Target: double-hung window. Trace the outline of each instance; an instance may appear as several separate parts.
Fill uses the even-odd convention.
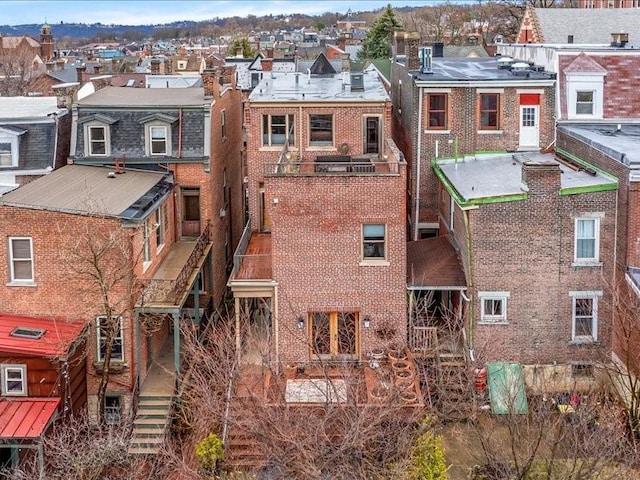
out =
[[[285,115],[263,115],[263,121],[262,132],[263,136],[262,143],[263,146],[276,146],[283,145],[288,141],[289,145],[295,145],[294,124],[294,115],[290,114]]]
[[[155,222],[154,226],[156,237],[156,245],[157,251],[161,249],[165,242],[164,233],[165,235],[165,215],[166,205],[162,204],[155,212]]]
[[[602,295],[602,292],[570,292],[572,299],[572,341],[577,343],[594,342],[598,339],[597,331],[598,309],[598,297]]]
[[[362,228],[363,248],[362,252],[363,260],[384,260],[386,257],[386,250],[385,246],[386,236],[386,226],[383,224],[364,224]]]
[[[14,167],[18,166],[19,152],[19,135],[7,130],[0,128],[0,168]]]
[[[579,263],[589,263],[598,262],[599,258],[599,218],[577,218],[575,221],[575,239],[574,260]]]
[[[96,318],[97,336],[97,358],[98,362],[104,362],[108,345],[110,342],[111,361],[117,361],[122,362],[124,359],[124,349],[122,317],[113,317],[109,319],[105,316],[100,316]]]
[[[333,115],[329,114],[311,114],[309,117],[310,132],[309,133],[309,143],[312,145],[333,145]]]
[[[576,91],[576,115],[594,115],[594,91]]]
[[[499,130],[500,97],[500,93],[482,93],[480,96],[480,130]]]
[[[507,312],[507,302],[510,295],[509,292],[479,292],[481,312],[480,321],[482,323],[505,323],[508,321]]]
[[[150,125],[149,129],[150,155],[169,155],[169,146],[168,129],[166,126]]]
[[[432,94],[428,94],[428,121],[429,123],[427,128],[431,130],[447,130],[447,93],[434,93]]]
[[[29,237],[9,237],[9,244],[10,283],[30,282],[34,282],[33,254],[32,245],[32,239]]]
[[[6,364],[1,366],[0,375],[1,377],[2,395],[7,396],[27,396],[27,382],[26,365],[10,365]]]
[[[109,154],[107,127],[101,125],[97,126],[95,125],[87,127],[88,139],[87,141],[88,145],[88,154],[91,156],[104,156]]]

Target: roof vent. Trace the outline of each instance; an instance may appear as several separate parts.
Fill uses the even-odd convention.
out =
[[[45,329],[33,328],[29,327],[17,326],[12,332],[11,330],[10,336],[21,338],[29,339],[33,339],[35,340],[39,339],[43,336],[46,331]]]
[[[521,62],[517,62],[511,65],[511,73],[516,76],[526,76],[530,70],[530,65],[527,63]]]
[[[432,73],[432,51],[433,53],[432,47],[422,47],[420,50],[421,67],[420,72],[424,74],[428,73]]]
[[[505,69],[510,70],[512,65],[515,61],[510,57],[504,56],[506,57],[501,57],[497,60],[499,69]]]
[[[625,47],[629,40],[629,34],[627,33],[612,33],[611,36],[611,44],[609,44],[613,47]]]
[[[350,75],[350,81],[351,85],[350,89],[352,92],[357,91],[365,91],[364,84],[364,74],[361,72],[352,72]]]

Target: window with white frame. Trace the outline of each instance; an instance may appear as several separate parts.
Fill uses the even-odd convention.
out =
[[[147,127],[148,137],[148,154],[153,156],[158,155],[165,156],[170,155],[170,149],[169,128],[164,125],[150,125]]]
[[[109,127],[105,125],[87,124],[85,127],[85,133],[86,145],[85,152],[87,156],[106,156],[110,155],[110,131]]]
[[[567,115],[569,119],[576,118],[603,118],[603,106],[604,78],[606,71],[598,71],[589,72],[581,72],[570,71],[566,72]],[[601,69],[597,65],[593,65],[594,70]]]
[[[1,373],[2,395],[7,396],[27,396],[27,384],[26,365],[11,365],[7,364],[1,366],[0,375]]]
[[[142,232],[143,236],[143,260],[144,264],[148,264],[151,260],[151,245],[150,240],[151,234],[150,230],[149,221],[145,220],[143,224]]]
[[[363,260],[384,260],[386,257],[386,250],[385,246],[386,236],[386,226],[383,224],[364,224],[362,228],[363,249],[362,252]]]
[[[294,115],[290,114],[285,115],[263,115],[262,119],[263,123],[262,128],[262,146],[274,146],[283,145],[288,141],[288,145],[295,145]]]
[[[598,262],[599,258],[599,218],[577,218],[575,221],[575,239],[574,258],[576,262],[580,262],[589,263]]]
[[[163,203],[155,212],[155,222],[154,227],[156,235],[156,246],[157,250],[160,250],[164,244],[165,240],[164,238],[165,230],[165,226],[164,224],[165,220],[163,212],[166,207]]]
[[[30,282],[34,282],[33,253],[31,237],[9,237],[10,283]]]
[[[576,91],[576,115],[593,115],[594,109],[594,91]]]
[[[111,353],[111,361],[123,362],[124,358],[124,347],[123,334],[122,317],[112,317],[109,319],[105,316],[98,316],[96,320],[97,340],[97,358],[98,362],[104,362],[109,342],[111,345],[110,351]]]
[[[9,133],[0,129],[0,168],[14,167],[18,166],[19,154],[19,137],[17,134]]]
[[[329,114],[311,114],[309,117],[309,143],[312,145],[333,145],[333,115]]]
[[[226,111],[222,109],[221,114],[221,137],[223,140],[226,139],[227,135],[226,124]]]
[[[572,299],[572,341],[578,343],[596,342],[598,338],[598,299],[602,294],[602,292],[569,292]]]
[[[507,302],[510,295],[509,292],[479,292],[480,306],[481,315],[480,322],[485,323],[505,323],[508,321],[507,312]]]

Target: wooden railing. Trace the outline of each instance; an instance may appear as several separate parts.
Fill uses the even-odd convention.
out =
[[[431,356],[435,355],[438,347],[437,327],[412,326],[410,327],[409,344],[412,354],[419,356]]]

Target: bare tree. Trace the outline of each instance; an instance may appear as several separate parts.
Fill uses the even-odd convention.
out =
[[[37,61],[38,57],[28,45],[21,43],[15,48],[11,49],[5,49],[0,57],[0,95],[5,96],[21,96],[26,95],[30,81],[41,74],[41,62]]]

